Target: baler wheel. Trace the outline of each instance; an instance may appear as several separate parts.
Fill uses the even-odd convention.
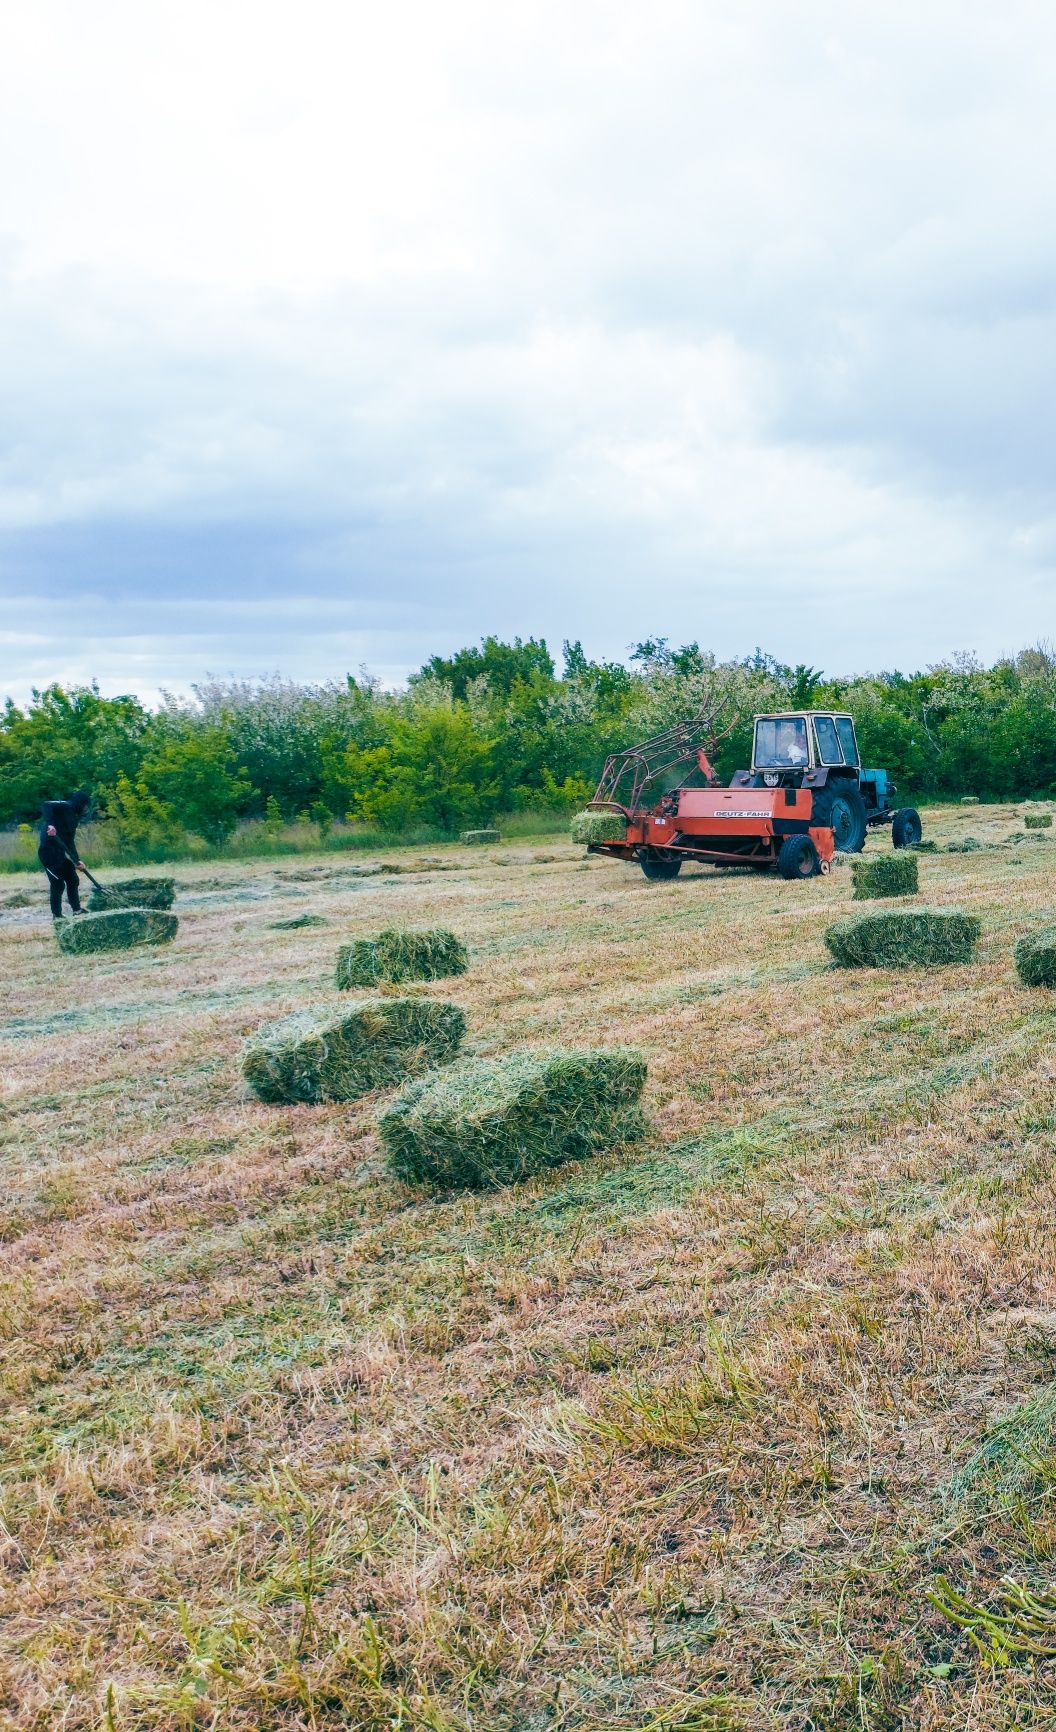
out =
[[[778,872],[787,880],[813,878],[820,870],[820,859],[814,843],[809,836],[793,835],[785,838],[781,845],[777,859]]]
[[[646,878],[652,881],[672,880],[677,876],[683,863],[682,857],[666,858],[660,853],[650,850],[642,850],[639,855],[639,862]]]

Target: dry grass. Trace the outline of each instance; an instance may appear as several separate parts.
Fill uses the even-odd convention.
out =
[[[545,847],[444,848],[414,873],[353,879],[337,860],[298,871],[205,865],[180,876],[180,933],[169,948],[103,956],[65,973],[41,909],[7,908],[0,919],[5,1011],[0,1107],[0,1329],[4,1443],[0,1488],[0,1724],[7,1732],[366,1728],[366,1732],[704,1732],[1006,1732],[1053,1725],[1050,1592],[1056,1545],[1050,1390],[1056,1375],[1056,1022],[1047,997],[1019,984],[1010,952],[1015,938],[1056,918],[1047,849],[1010,846],[930,859],[928,901],[977,913],[984,932],[971,968],[867,973],[830,969],[820,932],[852,906],[849,872],[802,884],[690,871],[666,885],[548,838]],[[648,1056],[651,1142],[495,1193],[424,1202],[384,1174],[371,1103],[269,1109],[249,1098],[236,1072],[242,1040],[261,1020],[311,1004],[329,980],[338,907],[350,938],[393,924],[451,925],[467,937],[481,966],[423,994],[458,998],[482,1056],[537,1046],[633,1045]],[[929,814],[929,832],[1002,841],[1015,815],[990,808]],[[282,912],[326,915],[328,927],[273,930]]]

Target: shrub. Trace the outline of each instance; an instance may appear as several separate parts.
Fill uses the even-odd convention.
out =
[[[859,966],[892,968],[965,963],[970,960],[981,928],[978,918],[953,910],[920,908],[916,909],[882,910],[849,916],[830,925],[825,932],[825,942],[838,965],[850,967]]]
[[[133,878],[118,881],[104,887],[102,892],[93,888],[89,905],[92,910],[103,912],[132,907],[166,909],[171,908],[175,893],[175,879],[167,877]]]
[[[106,950],[117,950],[146,945],[159,945],[171,941],[178,929],[177,916],[162,910],[136,907],[109,912],[89,913],[72,919],[56,921],[54,928],[61,951],[70,954],[82,954]]]
[[[640,1136],[644,1128],[638,1104],[648,1069],[644,1057],[633,1050],[613,1049],[606,1051],[542,1051],[517,1053],[504,1058],[469,1061],[409,1086],[378,1118],[390,1170],[406,1181],[440,1186],[492,1187],[512,1183],[565,1162]]]
[[[588,845],[608,841],[624,841],[628,822],[621,813],[596,810],[586,810],[575,815],[571,821],[570,830],[571,840],[575,843]]]
[[[465,1034],[465,1018],[458,1007],[421,998],[409,999],[389,998],[357,1001],[339,1011],[301,1012],[260,1028],[248,1043],[242,1058],[242,1073],[260,1099],[269,1103],[311,1103],[353,1100],[375,1088],[389,1087],[453,1059]]]
[[[480,829],[463,831],[460,835],[460,840],[463,844],[472,845],[492,844],[501,842],[501,834],[499,830],[494,828],[484,828]]]
[[[1023,936],[1016,942],[1013,953],[1016,967],[1021,981],[1028,986],[1056,987],[1056,926],[1050,925]]]
[[[429,980],[466,973],[469,956],[463,943],[449,930],[438,928],[387,928],[373,938],[356,940],[341,947],[338,953],[335,976],[338,989],[345,990],[360,986],[372,986],[382,981],[396,983],[419,979]]]
[[[855,900],[916,894],[918,889],[918,862],[915,855],[906,850],[872,857],[857,856],[852,863],[853,894]]]
[[[1025,829],[1036,831],[1051,828],[1053,822],[1052,815],[1048,813],[1042,814],[1029,814],[1024,817],[1023,821]]]

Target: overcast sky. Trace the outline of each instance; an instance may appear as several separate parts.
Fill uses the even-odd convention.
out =
[[[387,681],[485,632],[582,638],[587,652],[617,656],[649,633],[741,655],[756,646],[835,671],[921,666],[962,648],[990,657],[1055,633],[1056,9],[1030,0],[725,0],[487,4],[348,0],[36,0],[3,8],[0,42],[0,692],[98,678],[104,692],[186,689],[207,672],[330,678],[366,662]]]

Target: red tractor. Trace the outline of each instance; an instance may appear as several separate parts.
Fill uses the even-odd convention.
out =
[[[715,733],[716,709],[703,709],[695,719],[608,759],[589,810],[600,819],[584,834],[591,851],[638,862],[648,879],[675,878],[686,858],[757,871],[775,869],[785,878],[807,878],[827,870],[835,851],[860,852],[869,829],[890,825],[895,848],[913,846],[921,840],[921,818],[913,808],[893,809],[890,800],[896,789],[886,771],[861,768],[852,716],[838,712],[800,711],[755,716],[751,769],[736,771],[728,788],[720,785],[708,755],[731,728]]]

